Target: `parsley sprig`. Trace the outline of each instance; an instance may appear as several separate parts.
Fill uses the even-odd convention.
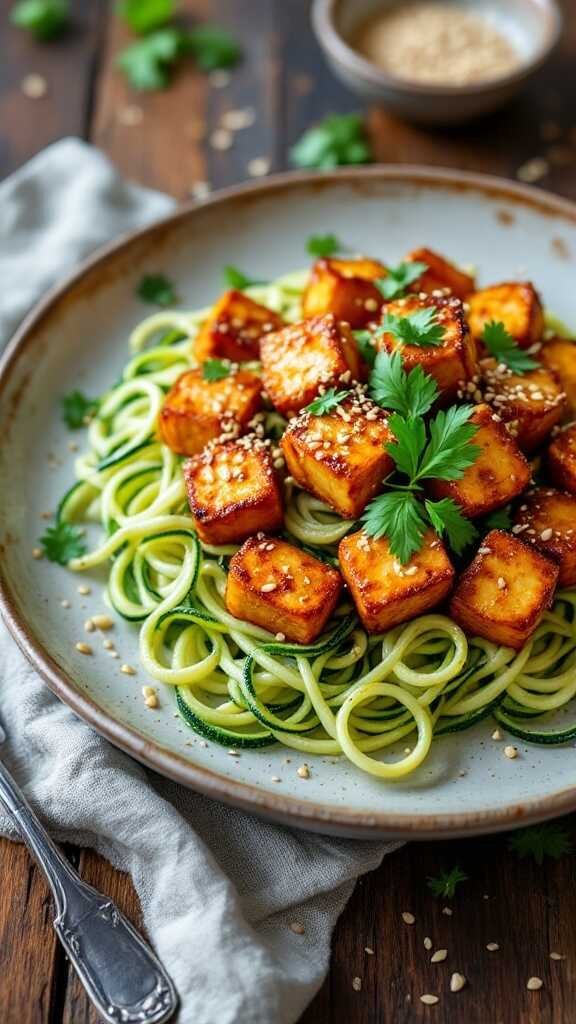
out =
[[[410,284],[417,280],[428,268],[427,264],[416,261],[402,262],[395,267],[388,267],[386,276],[377,280],[375,284],[385,299],[390,300],[398,298],[403,296]]]
[[[177,301],[177,297],[174,285],[164,274],[159,273],[155,274],[144,275],[139,284],[137,290],[138,297],[143,301],[164,308],[174,305]]]
[[[235,265],[226,265],[223,270],[224,281],[229,287],[239,290],[244,290],[249,287],[260,285],[264,285],[268,282],[258,279],[252,278],[247,275]]]
[[[326,415],[332,411],[351,393],[350,389],[337,391],[335,388],[329,388],[310,403],[304,410],[318,416]]]
[[[400,352],[390,354],[385,351],[376,353],[374,365],[369,384],[371,396],[376,403],[389,410],[406,417],[419,418],[430,410],[439,393],[437,384],[433,377],[425,373],[421,366],[417,366],[408,373],[404,369]]]
[[[13,25],[28,31],[39,41],[48,41],[59,37],[68,28],[70,13],[68,0],[20,0],[10,11],[10,20]]]
[[[405,316],[398,316],[394,314],[386,313],[381,328],[379,329],[380,333],[388,333],[403,344],[414,345],[425,347],[439,346],[443,342],[445,333],[443,325],[438,322],[437,311],[433,306],[415,310]]]
[[[308,239],[306,245],[306,251],[312,256],[321,257],[328,257],[345,248],[336,235],[332,234],[326,234],[324,235],[311,235]]]
[[[468,877],[457,864],[449,871],[443,871],[436,877],[428,877],[427,882],[428,887],[438,898],[447,899],[453,899],[455,895],[458,885],[468,880]]]
[[[488,351],[499,363],[504,365],[514,372],[520,374],[538,367],[539,363],[524,352],[506,329],[503,321],[491,321],[485,324],[482,335],[482,339]]]
[[[202,375],[205,381],[216,381],[224,379],[230,375],[231,371],[231,366],[229,361],[221,360],[217,358],[212,358],[205,361],[202,366]]]
[[[43,552],[48,559],[61,565],[67,565],[71,559],[82,556],[86,550],[86,546],[79,528],[67,522],[59,521],[53,526],[48,527],[40,540]]]
[[[74,390],[63,396],[61,402],[62,417],[65,424],[71,429],[79,429],[87,424],[87,422],[91,419],[98,409],[99,403],[98,399],[91,399],[78,390]]]
[[[292,163],[299,167],[323,169],[332,169],[340,165],[363,164],[372,162],[372,151],[365,134],[363,118],[360,114],[351,113],[342,115],[330,115],[318,124],[307,130],[292,149],[290,154]]]
[[[545,858],[559,859],[566,854],[572,852],[573,842],[571,835],[564,826],[556,822],[551,822],[528,827],[514,832],[509,839],[508,846],[521,858],[531,856],[538,865],[542,864]]]
[[[165,88],[169,83],[172,70],[185,56],[192,56],[200,69],[207,72],[219,69],[227,69],[235,65],[241,58],[240,46],[227,30],[211,25],[200,25],[190,31],[175,25],[164,24],[151,32],[143,28],[139,30],[148,33],[119,53],[118,62],[132,87],[140,91],[151,91]],[[160,14],[152,12],[147,19],[138,17],[138,23],[151,25],[156,19],[156,24],[160,24]]]
[[[146,34],[164,25],[172,19],[176,12],[175,0],[120,0],[117,10],[119,14],[133,31],[139,34]]]

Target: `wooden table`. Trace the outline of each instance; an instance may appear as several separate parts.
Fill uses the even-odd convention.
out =
[[[61,42],[41,46],[5,23],[13,0],[0,0],[0,176],[6,175],[52,141],[69,134],[83,136],[102,148],[128,177],[186,199],[195,181],[208,181],[214,189],[246,178],[250,158],[270,157],[272,171],[287,167],[289,147],[310,123],[324,114],[358,109],[358,101],[337,83],[325,66],[308,26],[307,0],[189,0],[181,5],[188,14],[229,26],[242,41],[246,57],[226,88],[216,88],[207,77],[186,68],[166,92],[136,95],[128,89],[116,67],[116,55],[129,36],[104,0],[72,0],[75,29]],[[395,1024],[430,1019],[449,1024],[563,1024],[576,1020],[576,860],[570,856],[538,866],[511,853],[505,837],[414,846],[386,858],[381,868],[362,881],[337,927],[330,976],[303,1019],[303,1024],[336,1024],[344,1021]],[[503,113],[471,126],[447,131],[426,131],[397,122],[380,110],[369,111],[369,126],[377,159],[383,162],[414,162],[467,168],[511,176],[530,159],[545,156],[550,166],[542,185],[576,199],[576,16],[571,15],[559,54],[523,96]],[[3,1024],[92,1024],[96,1019],[51,930],[52,910],[46,886],[23,849],[1,840],[2,880],[0,891],[0,1019]],[[140,914],[131,882],[89,851],[67,851],[84,876],[111,895],[136,922]],[[199,123],[213,130],[225,110],[248,107],[258,112],[254,126],[237,134],[233,148],[219,152],[199,137]],[[426,886],[426,877],[458,863],[468,875],[448,916]],[[35,101],[24,96],[20,83],[30,72],[42,75],[49,86],[46,97]],[[431,964],[422,941],[426,935],[449,952],[445,964]],[[449,992],[449,978],[454,969],[465,974],[469,985],[456,995]],[[425,992],[440,994],[440,1005],[427,1008],[418,998]],[[534,974],[545,982],[539,992],[528,991],[525,982]],[[411,911],[417,920],[413,927],[402,922],[402,911]],[[549,952],[559,951],[567,959],[550,961]],[[500,944],[496,952],[485,949],[491,941]],[[360,992],[351,982],[361,978]]]

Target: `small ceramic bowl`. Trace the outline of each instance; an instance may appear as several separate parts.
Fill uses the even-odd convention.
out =
[[[335,74],[348,86],[365,99],[380,102],[394,114],[416,122],[445,124],[461,122],[496,109],[512,97],[549,57],[559,39],[562,29],[562,16],[555,0],[450,0],[456,5],[476,14],[484,14],[516,48],[520,56],[520,64],[511,72],[496,78],[464,86],[430,85],[403,79],[385,72],[353,49],[351,43],[362,23],[378,12],[397,5],[398,0],[314,0],[312,11],[313,28]]]

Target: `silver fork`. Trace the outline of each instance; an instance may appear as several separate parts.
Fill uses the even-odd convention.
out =
[[[0,798],[17,826],[23,840],[43,871],[51,887],[57,910],[54,928],[88,995],[103,1019],[110,1024],[159,1024],[169,1019],[177,1009],[178,999],[173,983],[151,949],[112,901],[84,882],[62,855],[31,808],[4,764],[0,760]],[[6,738],[0,725],[0,742]]]

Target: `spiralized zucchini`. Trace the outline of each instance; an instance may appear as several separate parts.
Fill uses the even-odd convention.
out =
[[[155,423],[166,391],[184,370],[194,365],[191,343],[208,310],[187,313],[163,311],[148,318],[131,334],[131,356],[120,381],[107,392],[89,429],[89,449],[76,462],[77,482],[60,503],[61,520],[98,522],[105,537],[96,549],[69,564],[74,572],[108,564],[108,597],[118,614],[140,625],[140,659],[150,677],[176,690],[176,704],[183,719],[201,736],[231,748],[256,748],[279,742],[306,755],[343,755],[360,769],[386,781],[406,777],[423,763],[435,738],[468,728],[491,714],[511,733],[531,742],[550,744],[576,739],[576,727],[553,728],[542,724],[576,694],[576,592],[560,593],[530,642],[519,652],[466,636],[452,620],[440,614],[424,615],[381,636],[367,636],[349,605],[341,603],[329,630],[315,645],[301,646],[279,641],[268,631],[230,616],[224,604],[227,559],[237,548],[232,545],[220,548],[200,545],[187,510],[180,458],[155,439]],[[338,542],[352,527],[314,497],[287,483],[286,537],[335,563]],[[299,271],[268,285],[249,288],[247,294],[291,320],[298,319],[305,274]],[[282,425],[277,413],[270,412],[265,425],[271,433]]]

